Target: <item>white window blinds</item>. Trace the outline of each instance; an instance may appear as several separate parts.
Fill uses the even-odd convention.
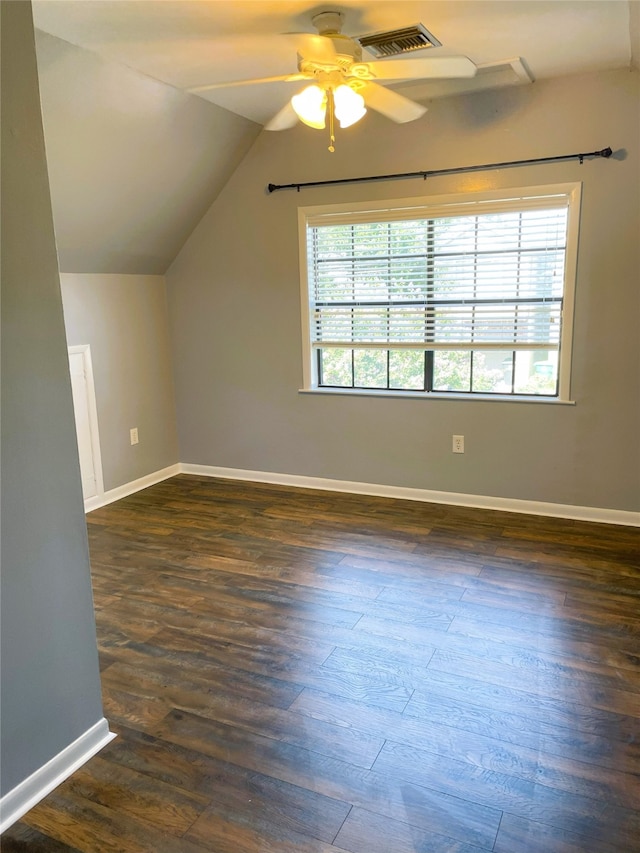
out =
[[[568,194],[527,199],[454,205],[432,212],[428,208],[386,211],[359,217],[355,214],[313,217],[307,223],[307,253],[310,308],[311,344],[315,349],[332,347],[436,350],[559,349],[567,235]]]

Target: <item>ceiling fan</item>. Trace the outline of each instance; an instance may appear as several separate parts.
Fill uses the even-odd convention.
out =
[[[330,151],[334,150],[334,116],[343,128],[357,122],[366,112],[367,106],[400,124],[420,118],[427,111],[426,107],[380,84],[384,81],[400,81],[413,79],[473,77],[477,71],[475,64],[465,56],[456,56],[371,60],[363,59],[362,46],[383,56],[390,51],[391,40],[384,41],[380,36],[394,37],[400,53],[420,47],[440,46],[439,42],[420,25],[401,31],[352,39],[342,33],[343,14],[335,11],[326,11],[312,16],[312,22],[319,35],[306,33],[296,34],[298,45],[297,73],[278,76],[209,84],[189,89],[194,94],[221,88],[280,82],[308,82],[307,86],[293,97],[265,126],[266,130],[277,131],[291,128],[300,120],[313,128],[324,128],[328,114],[330,130]]]

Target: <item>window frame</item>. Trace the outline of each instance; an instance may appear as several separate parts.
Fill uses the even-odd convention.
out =
[[[303,392],[326,394],[407,397],[426,399],[453,399],[548,403],[571,403],[571,368],[582,185],[579,181],[528,187],[503,188],[493,191],[453,193],[442,195],[298,207],[298,214],[303,370]],[[483,203],[487,203],[486,212],[498,213],[508,210],[528,210],[540,205],[539,198],[565,196],[567,200],[567,235],[564,265],[564,284],[558,357],[558,379],[556,395],[469,392],[325,386],[319,384],[318,361],[312,339],[311,326],[314,304],[308,275],[307,238],[308,228],[320,224],[346,224],[350,222],[383,221],[423,218],[427,219],[455,215],[456,210],[470,212],[474,206],[480,212]]]

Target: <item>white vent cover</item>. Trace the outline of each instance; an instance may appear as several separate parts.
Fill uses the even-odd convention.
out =
[[[356,39],[361,46],[378,58],[401,55],[421,49],[440,46],[441,44],[421,23],[392,31],[382,32],[363,36]]]

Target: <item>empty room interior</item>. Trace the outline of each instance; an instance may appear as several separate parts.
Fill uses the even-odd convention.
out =
[[[0,850],[14,853],[634,853],[640,845],[640,0],[395,0],[311,4],[308,0],[2,0],[2,636]]]

